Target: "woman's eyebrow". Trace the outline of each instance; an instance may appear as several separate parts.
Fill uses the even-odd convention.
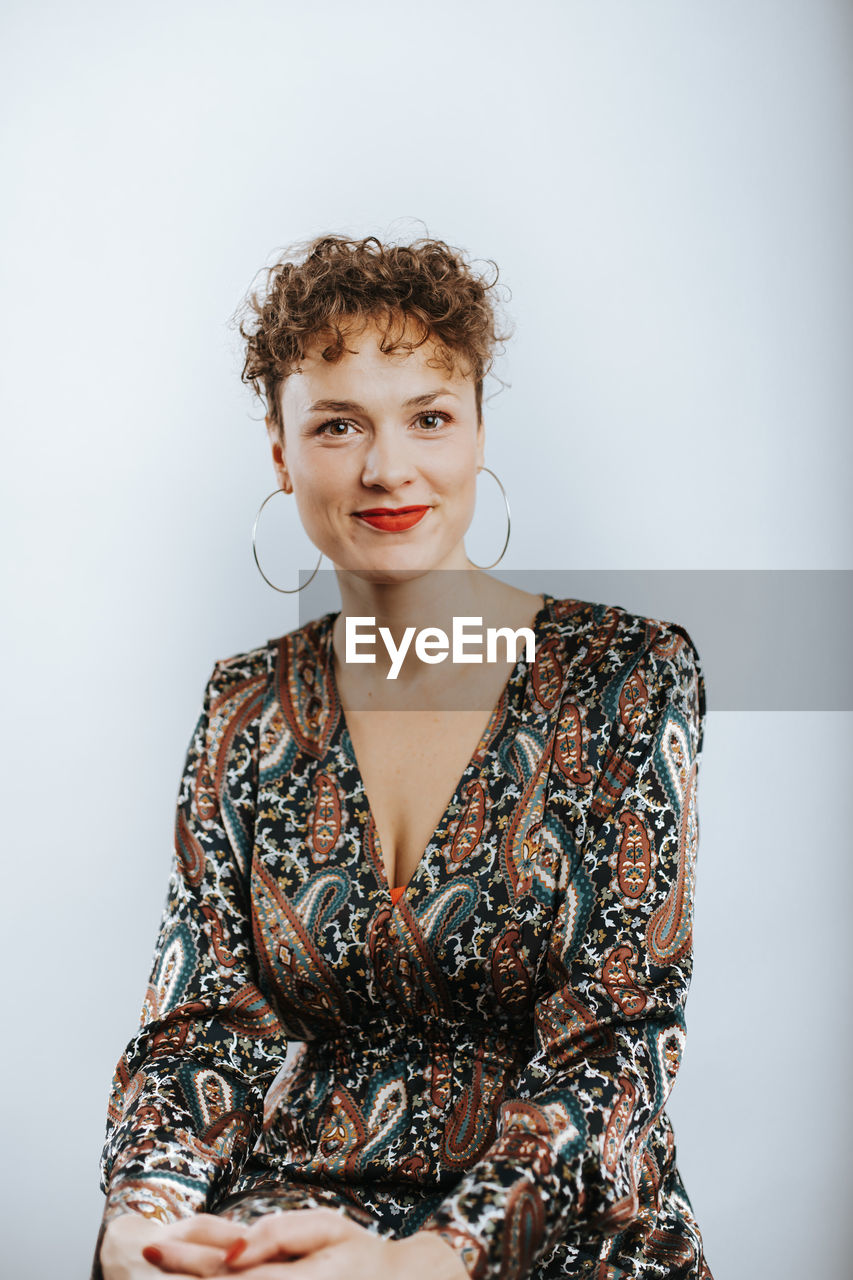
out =
[[[368,412],[363,405],[353,401],[343,400],[321,399],[313,403],[309,408],[309,412],[320,411],[343,412],[353,411],[358,412]],[[411,398],[403,402],[403,408],[417,407],[427,404],[442,395],[447,395],[459,398],[450,388],[441,387],[431,391]]]
[[[432,391],[419,396],[413,397],[403,403],[403,407],[417,407],[427,404],[442,395],[452,396],[454,398],[459,398],[450,388],[440,387]]]

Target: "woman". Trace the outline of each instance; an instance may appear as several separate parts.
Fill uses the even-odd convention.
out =
[[[244,378],[263,390],[277,486],[294,497],[308,537],[335,566],[343,607],[262,646],[215,663],[189,749],[178,798],[172,873],[141,1025],[116,1067],[101,1168],[107,1200],[95,1259],[106,1280],[160,1274],[393,1280],[654,1276],[710,1277],[699,1232],[676,1166],[673,1132],[664,1109],[683,1051],[697,838],[696,785],[706,707],[699,657],[682,627],[612,607],[516,590],[473,565],[463,548],[484,463],[483,380],[498,336],[489,283],[443,241],[423,240],[406,247],[323,236],[269,271],[265,295],[251,299]],[[405,637],[451,632],[461,617],[518,633],[504,661],[438,662],[426,642],[403,651]],[[370,617],[398,658],[376,645],[372,663],[354,661],[346,625]]]

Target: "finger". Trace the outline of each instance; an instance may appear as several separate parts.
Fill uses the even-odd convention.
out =
[[[184,1241],[159,1238],[156,1244],[150,1244],[142,1250],[143,1257],[162,1272],[200,1277],[207,1277],[220,1274],[226,1249]]]
[[[155,1277],[162,1277],[166,1272],[157,1264],[152,1261],[143,1267],[143,1271],[138,1271],[135,1263],[132,1268],[132,1274],[135,1279],[137,1275],[141,1276],[143,1272],[146,1278],[150,1276],[151,1280],[155,1280]],[[168,1273],[172,1278],[172,1280],[198,1280],[197,1273],[191,1272],[178,1271]],[[124,1266],[121,1272],[122,1277],[131,1274]],[[157,1252],[159,1252],[159,1246],[151,1246]],[[145,1246],[147,1250],[150,1246]],[[143,1256],[146,1252],[144,1249]]]
[[[330,1268],[323,1251],[306,1257],[285,1261],[279,1260],[259,1264],[238,1274],[246,1280],[340,1280],[341,1272]],[[223,1272],[223,1275],[237,1273]]]
[[[246,1233],[248,1244],[235,1259],[226,1263],[230,1271],[242,1271],[265,1262],[289,1259],[314,1252],[365,1230],[346,1217],[343,1212],[324,1206],[319,1208],[291,1210],[265,1215],[253,1222]]]
[[[240,1280],[315,1280],[339,1280],[348,1276],[368,1276],[382,1277],[400,1274],[397,1270],[390,1269],[380,1251],[366,1263],[363,1258],[354,1257],[345,1241],[327,1248],[323,1248],[302,1257],[287,1261],[267,1261],[240,1273]]]
[[[178,1220],[164,1228],[164,1234],[167,1239],[221,1247],[226,1250],[238,1240],[245,1237],[247,1228],[238,1222],[215,1215],[199,1213]]]

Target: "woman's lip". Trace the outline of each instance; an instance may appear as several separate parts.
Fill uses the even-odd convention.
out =
[[[421,504],[417,504],[398,508],[384,507],[365,509],[356,512],[355,514],[362,515],[395,515],[417,511],[424,511],[429,509],[427,505]]]
[[[377,508],[354,512],[356,516],[373,528],[386,531],[399,531],[414,527],[431,508],[419,505],[400,508]]]

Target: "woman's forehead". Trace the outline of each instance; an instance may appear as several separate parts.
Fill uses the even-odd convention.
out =
[[[445,388],[460,396],[471,382],[463,360],[456,357],[431,336],[410,350],[401,348],[385,352],[381,346],[385,330],[370,322],[356,328],[342,329],[347,348],[336,361],[324,359],[322,353],[329,340],[319,336],[311,343],[298,367],[285,379],[283,393],[289,401],[312,401],[318,397],[345,399],[355,384],[407,388],[417,386],[419,394]],[[417,341],[423,331],[416,331],[416,338],[407,332],[406,341]],[[394,337],[399,338],[400,328],[394,330]]]

